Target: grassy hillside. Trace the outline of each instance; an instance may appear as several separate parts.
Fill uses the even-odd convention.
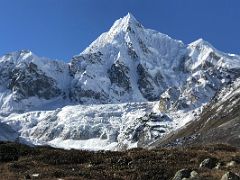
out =
[[[23,145],[12,143],[0,143],[0,179],[25,179],[29,178],[34,179],[115,179],[161,179],[161,180],[173,178],[177,171],[184,168],[188,168],[197,172],[202,179],[220,179],[222,175],[228,171],[239,173],[240,165],[240,151],[237,149],[223,144],[217,145],[209,145],[204,147],[200,146],[194,146],[186,148],[159,148],[150,150],[138,149],[134,149],[122,152],[114,152],[104,151],[96,152],[73,150],[68,150],[56,149],[49,147],[36,147],[34,148]],[[205,159],[211,157],[215,157],[221,164],[220,169],[213,169],[199,168],[200,163]],[[226,164],[233,160],[238,163],[231,167],[227,167]]]

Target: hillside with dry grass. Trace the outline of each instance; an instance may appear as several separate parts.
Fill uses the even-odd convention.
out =
[[[172,179],[178,170],[187,169],[197,172],[198,176],[198,179],[211,180],[215,179],[219,180],[226,172],[230,171],[236,173],[240,173],[240,151],[236,148],[226,145],[221,144],[217,145],[197,146],[177,148],[158,148],[150,150],[142,149],[136,149],[120,152],[100,151],[96,152],[76,150],[68,150],[56,149],[49,147],[30,147],[23,145],[12,143],[0,143],[0,179],[54,179],[163,179]],[[201,162],[207,158],[213,158],[217,160],[218,164],[215,168],[210,169],[205,167],[200,168]],[[228,164],[234,162],[232,166]]]

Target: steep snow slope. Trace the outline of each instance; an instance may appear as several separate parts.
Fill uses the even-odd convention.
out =
[[[204,108],[222,88],[226,87],[240,76],[240,57],[236,55],[226,54],[217,50],[209,43],[201,39],[187,45],[164,34],[143,27],[132,15],[128,15],[116,21],[109,31],[103,34],[81,53],[73,58],[69,64],[38,57],[29,51],[22,51],[9,54],[0,58],[0,122],[7,124],[20,135],[20,139],[37,144],[50,144],[54,146],[67,148],[102,149],[124,149],[134,147],[144,147],[160,139],[191,121],[199,118]]]
[[[207,42],[201,39],[200,39],[188,45],[188,53],[185,57],[184,70],[189,73],[187,78],[185,81],[183,86],[177,87],[172,87],[162,94],[160,100],[160,110],[164,111],[166,110],[168,111],[172,109],[193,109],[197,108],[210,101],[213,96],[222,88],[233,81],[235,79],[240,76],[240,60],[239,56],[228,55],[221,52],[217,50],[211,45]]]
[[[169,86],[178,86],[182,85],[185,75],[182,71],[183,58],[186,52],[186,47],[182,42],[172,39],[166,35],[160,33],[149,29],[145,29],[130,13],[126,16],[116,21],[109,31],[109,32],[104,33],[83,52],[79,55],[74,57],[71,63],[71,69],[75,76],[72,86],[72,93],[73,99],[76,99],[86,103],[104,103],[121,102],[138,101],[157,100],[162,92]]]
[[[210,64],[213,66],[217,66],[218,68],[229,69],[239,69],[240,67],[239,61],[240,57],[237,55],[231,54],[227,54],[220,51],[215,48],[209,43],[208,42],[203,40],[204,39],[198,39],[198,40],[190,44],[189,45],[188,47],[190,51],[189,56],[190,56],[192,61],[191,61],[189,69],[192,70],[194,70],[200,67],[202,67],[208,64]]]

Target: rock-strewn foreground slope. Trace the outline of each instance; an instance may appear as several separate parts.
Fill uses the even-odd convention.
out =
[[[0,179],[6,180],[25,179],[106,179],[126,180],[135,179],[159,179],[164,180],[171,179],[175,176],[174,180],[185,179],[183,178],[198,180],[220,180],[222,176],[228,176],[224,179],[234,179],[238,180],[240,175],[240,152],[235,148],[221,144],[217,145],[197,146],[185,148],[157,148],[153,150],[133,149],[127,151],[121,152],[103,151],[95,152],[76,150],[69,150],[55,149],[48,147],[35,147],[33,148],[22,145],[10,143],[0,143],[0,156],[1,160],[0,167]]]
[[[11,128],[6,131],[0,131],[0,137],[5,140],[17,140],[21,142],[37,144],[48,144],[59,147],[68,148],[93,149],[124,149],[134,147],[144,147],[155,142],[189,122],[199,118],[205,106],[214,106],[211,100],[224,88],[231,85],[240,75],[240,59],[238,55],[227,54],[219,51],[207,42],[201,39],[187,45],[164,34],[145,28],[130,14],[115,22],[108,32],[104,33],[79,55],[73,57],[69,64],[38,57],[29,51],[21,51],[8,54],[0,58],[0,127],[5,126]],[[235,126],[236,121],[231,121],[228,126],[234,126],[237,132],[239,126]],[[213,128],[210,123],[209,129]]]

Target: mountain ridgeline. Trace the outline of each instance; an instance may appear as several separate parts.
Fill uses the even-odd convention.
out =
[[[80,54],[75,56],[67,63],[37,56],[30,51],[23,50],[5,55],[0,58],[0,129],[5,126],[12,127],[0,137],[5,140],[9,137],[8,133],[18,134],[17,139],[23,142],[27,141],[34,144],[49,144],[60,147],[60,141],[65,148],[69,147],[69,143],[74,144],[73,148],[79,148],[90,149],[96,147],[100,149],[122,149],[134,147],[144,147],[155,142],[189,122],[193,122],[201,116],[202,112],[209,103],[213,103],[216,95],[225,88],[232,85],[240,75],[240,56],[221,52],[202,39],[196,41],[187,45],[166,35],[153,30],[147,29],[130,14],[115,22],[108,32],[102,34]]]

